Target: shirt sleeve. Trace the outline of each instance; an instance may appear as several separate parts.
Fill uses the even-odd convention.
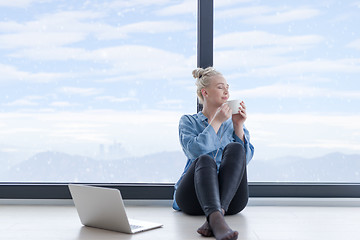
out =
[[[242,141],[235,133],[234,131],[233,136],[235,140],[235,141],[240,143],[244,146],[246,153],[246,159],[247,165],[250,162],[254,154],[254,148],[252,144],[250,142],[250,136],[249,132],[246,128],[245,126],[243,127],[244,133],[244,138],[245,142]]]
[[[197,130],[196,125],[197,125],[195,119],[191,119],[191,116],[185,115],[181,117],[179,125],[179,137],[181,145],[185,153],[189,159],[195,159],[201,155],[206,154],[215,150],[221,147],[220,140],[212,126],[208,125],[202,132],[198,132],[201,130]]]

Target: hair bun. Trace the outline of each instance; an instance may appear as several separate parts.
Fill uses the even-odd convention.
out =
[[[205,70],[202,68],[195,68],[197,69],[193,70],[192,74],[195,79],[201,78],[201,77],[203,74]]]

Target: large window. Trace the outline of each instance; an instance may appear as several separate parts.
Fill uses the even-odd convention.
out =
[[[223,72],[230,85],[231,98],[241,98],[247,103],[249,117],[246,124],[250,131],[255,149],[255,156],[249,167],[249,181],[257,182],[360,182],[360,86],[359,82],[360,72],[360,34],[358,25],[360,5],[358,1],[215,1],[214,54],[214,65]]]
[[[191,72],[196,65],[196,1],[51,1],[34,0],[30,1],[0,1],[0,18],[0,164],[0,182],[156,182],[171,183],[177,181],[185,162],[178,140],[178,122],[181,114],[196,112],[196,94]]]
[[[232,98],[241,98],[247,103],[249,117],[246,123],[255,146],[255,156],[249,167],[250,197],[359,197],[360,114],[358,110],[360,91],[356,80],[360,73],[360,36],[357,28],[359,3],[346,1],[315,2],[311,1],[215,1],[215,13],[212,8],[213,0],[99,1],[64,1],[22,0],[0,2],[0,155],[0,198],[70,198],[66,184],[70,182],[101,183],[107,186],[121,188],[124,198],[168,199],[172,197],[173,183],[177,180],[186,160],[179,146],[177,128],[181,114],[194,113],[196,109],[195,85],[190,73],[197,64],[204,65],[211,63],[224,74],[230,84]],[[214,62],[212,56],[212,17],[214,13]],[[202,54],[196,55],[196,43],[200,47]],[[202,17],[197,16],[197,10],[202,11]],[[202,35],[202,40],[196,39],[196,34]]]

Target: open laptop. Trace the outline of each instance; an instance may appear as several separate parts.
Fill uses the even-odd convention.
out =
[[[156,228],[162,227],[162,224],[133,220],[128,219],[122,197],[120,192],[118,189],[97,187],[73,184],[69,184],[69,189],[82,224],[86,226],[99,228],[121,232],[128,233],[130,234],[144,231]]]

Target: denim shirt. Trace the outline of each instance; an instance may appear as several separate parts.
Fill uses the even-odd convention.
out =
[[[208,120],[202,112],[198,113],[193,115],[185,115],[181,117],[179,124],[179,138],[183,151],[188,159],[183,172],[180,178],[175,185],[173,208],[176,210],[180,210],[175,200],[176,189],[178,188],[180,182],[194,160],[195,161],[200,155],[206,154],[215,159],[218,170],[220,165],[222,157],[222,153],[227,144],[234,142],[239,142],[244,146],[246,153],[246,163],[248,164],[252,158],[254,153],[254,148],[250,141],[249,131],[243,126],[245,143],[235,134],[233,126],[232,119],[230,118],[221,125],[217,133],[216,133],[214,129],[208,122]]]

